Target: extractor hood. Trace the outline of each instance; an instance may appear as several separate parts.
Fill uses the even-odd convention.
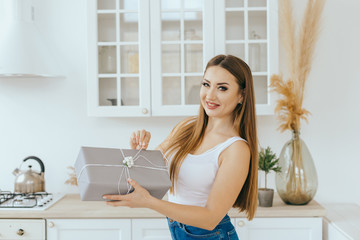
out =
[[[61,71],[59,69],[52,54],[49,50],[49,44],[45,39],[43,35],[39,30],[34,21],[35,17],[34,7],[31,0],[0,0],[1,13],[0,18],[1,19],[0,26],[0,78],[12,78],[16,77],[20,78],[29,77],[62,77]]]

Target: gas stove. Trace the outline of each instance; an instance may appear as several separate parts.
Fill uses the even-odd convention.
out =
[[[0,211],[3,210],[45,210],[52,206],[64,196],[63,194],[54,194],[45,192],[27,193],[19,193],[7,191],[0,191]]]

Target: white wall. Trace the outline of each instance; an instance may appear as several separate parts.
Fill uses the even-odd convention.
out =
[[[145,128],[151,131],[153,136],[151,147],[155,147],[161,140],[165,138],[171,129],[181,118],[176,117],[148,118],[96,118],[87,116],[86,89],[86,1],[55,0],[49,1],[35,0],[39,3],[38,19],[41,29],[47,33],[60,66],[65,70],[66,79],[0,79],[0,189],[13,190],[14,177],[11,173],[14,168],[18,167],[24,158],[29,155],[36,155],[44,161],[46,169],[46,187],[49,192],[77,192],[76,188],[64,184],[69,172],[67,166],[73,165],[78,153],[80,146],[128,147],[129,136],[132,131],[141,128]],[[360,29],[356,26],[360,19],[360,2],[356,0],[328,0],[324,12],[323,29],[316,51],[316,56],[306,90],[305,106],[312,114],[309,119],[309,124],[303,124],[301,134],[313,155],[319,178],[319,188],[315,199],[321,202],[355,202],[360,204],[360,198],[358,170],[360,166],[360,158],[357,152],[360,142],[358,138],[360,131],[360,110],[355,103],[360,102],[360,95],[357,91],[360,87],[360,72],[357,57],[360,53]],[[274,116],[263,116],[258,118],[259,139],[262,146],[270,146],[279,154],[283,144],[291,137],[289,132],[281,133],[277,131],[278,123]],[[305,3],[298,1],[298,9],[303,9]],[[275,187],[273,176],[270,175],[270,185]],[[279,64],[285,70],[284,59]]]
[[[360,165],[360,156],[357,152],[360,146],[359,136],[360,132],[360,109],[358,105],[360,101],[360,95],[358,91],[360,87],[360,73],[358,57],[360,53],[360,29],[356,25],[360,20],[360,2],[355,0],[340,1],[336,0],[327,0],[323,15],[322,31],[317,46],[312,70],[307,83],[305,95],[304,106],[312,114],[309,118],[309,125],[303,122],[301,128],[301,136],[311,151],[317,170],[319,181],[319,186],[315,199],[321,202],[355,202],[360,205],[360,193],[359,189],[360,179],[358,172]],[[284,142],[290,137],[290,133],[283,134],[275,130],[278,124],[274,117],[260,117],[259,122],[259,140],[264,145],[270,145],[279,153]],[[295,9],[299,10],[295,14],[299,19],[307,1],[294,1]],[[284,52],[280,51],[280,68],[285,71],[286,65]]]

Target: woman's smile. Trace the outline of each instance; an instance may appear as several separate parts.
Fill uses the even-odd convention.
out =
[[[206,101],[206,107],[211,110],[213,110],[219,107],[221,105],[212,102],[210,101]]]

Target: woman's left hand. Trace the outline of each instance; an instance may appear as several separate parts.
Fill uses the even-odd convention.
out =
[[[132,208],[141,208],[148,207],[151,199],[153,198],[147,190],[141,186],[135,181],[129,178],[128,181],[133,188],[134,188],[134,192],[124,195],[104,195],[103,198],[107,200],[111,200],[112,201],[107,201],[106,204],[112,206],[126,206]]]

